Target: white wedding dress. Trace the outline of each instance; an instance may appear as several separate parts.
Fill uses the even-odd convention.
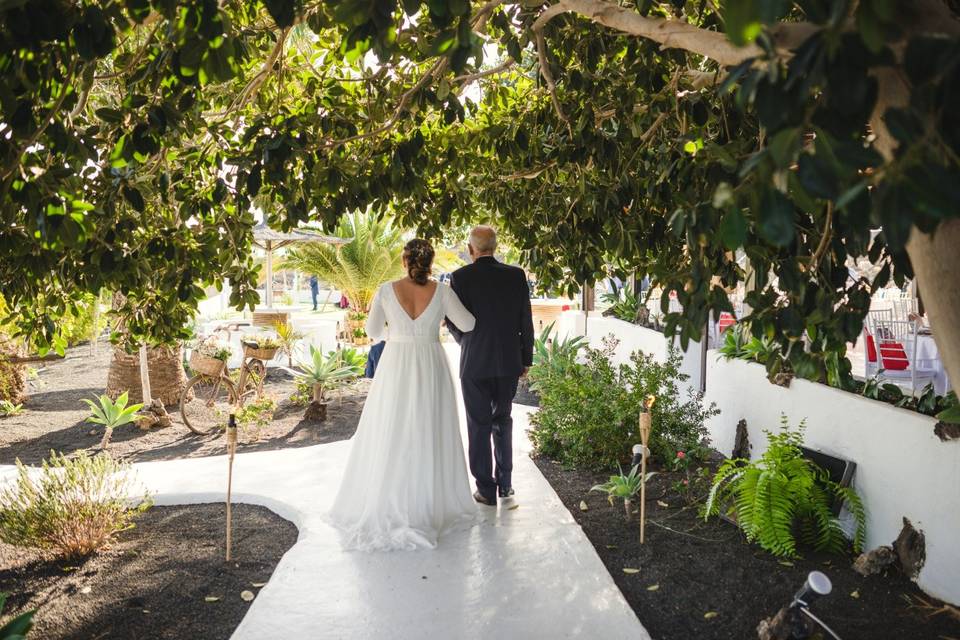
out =
[[[469,486],[460,431],[453,377],[439,337],[440,324],[446,315],[462,330],[472,330],[476,321],[449,287],[440,283],[426,309],[416,318],[411,318],[399,303],[392,283],[385,283],[375,294],[365,328],[373,341],[387,340],[362,412],[338,494],[329,518],[341,530],[343,548],[367,551],[434,548],[440,534],[459,522],[471,522],[477,511]]]

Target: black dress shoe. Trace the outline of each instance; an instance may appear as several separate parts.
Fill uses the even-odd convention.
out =
[[[496,499],[489,499],[485,497],[477,491],[473,495],[474,500],[479,503],[488,506],[496,506]]]
[[[515,492],[513,488],[511,487],[504,490],[501,487],[498,491],[499,497],[502,499],[508,498],[514,496]]]

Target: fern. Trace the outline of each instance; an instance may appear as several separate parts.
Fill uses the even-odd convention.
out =
[[[866,534],[866,515],[862,501],[854,490],[831,481],[825,471],[803,456],[800,447],[803,440],[804,423],[795,431],[791,430],[784,415],[782,432],[776,434],[766,431],[770,446],[757,462],[738,459],[725,461],[715,474],[703,513],[705,519],[725,513],[734,514],[748,541],[756,543],[772,554],[783,557],[798,557],[797,542],[823,551],[842,552],[846,544],[844,531],[831,511],[831,504],[837,497],[843,500],[857,523],[852,543],[855,552],[862,551]]]

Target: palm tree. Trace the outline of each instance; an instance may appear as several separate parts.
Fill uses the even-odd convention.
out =
[[[333,233],[338,236],[351,239],[345,244],[337,246],[323,243],[313,243],[300,245],[288,252],[282,264],[282,268],[297,269],[305,273],[316,275],[318,279],[338,289],[347,296],[356,311],[367,314],[374,295],[381,284],[403,276],[402,253],[404,242],[401,230],[395,228],[389,219],[379,219],[372,213],[355,212],[343,217]]]

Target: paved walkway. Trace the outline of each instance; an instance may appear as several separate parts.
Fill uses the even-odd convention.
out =
[[[649,636],[624,599],[589,542],[528,455],[528,408],[515,406],[515,501],[495,509],[485,508],[479,526],[442,537],[436,550],[371,554],[341,551],[335,532],[321,518],[334,498],[350,442],[237,455],[234,465],[234,501],[264,505],[299,526],[299,541],[285,554],[231,639],[235,640],[396,639],[465,639],[588,638],[649,640]],[[156,495],[156,504],[181,504],[224,500],[227,463],[225,456],[136,464],[139,477]],[[0,479],[12,469],[0,467]]]

